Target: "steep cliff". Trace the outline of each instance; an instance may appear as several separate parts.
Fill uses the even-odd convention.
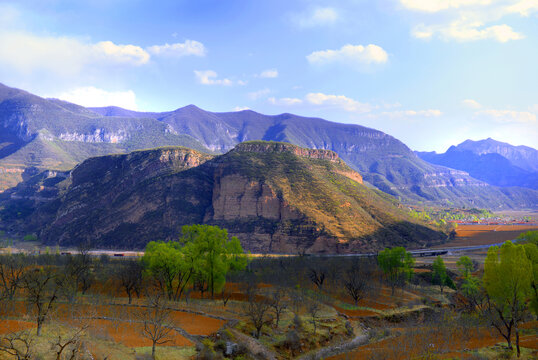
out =
[[[412,220],[393,198],[363,185],[361,176],[349,168],[333,151],[304,149],[290,144],[258,141],[243,143],[224,155],[214,156],[184,148],[170,147],[88,159],[73,170],[68,178],[58,184],[63,188],[56,199],[41,203],[28,222],[31,229],[40,230],[40,238],[50,244],[72,244],[89,241],[95,246],[141,248],[150,240],[176,238],[184,224],[203,223],[219,225],[240,238],[245,248],[253,252],[295,253],[304,251],[315,253],[325,252],[340,253],[379,249],[388,245],[402,245],[416,247],[442,241],[446,236]]]

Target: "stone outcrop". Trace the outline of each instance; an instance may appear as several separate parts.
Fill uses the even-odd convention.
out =
[[[221,178],[216,178],[214,182],[212,206],[212,211],[204,218],[208,221],[214,220],[219,221],[223,220],[229,221],[252,217],[283,221],[295,220],[301,217],[297,212],[292,209],[286,201],[278,197],[274,191],[268,184],[258,181],[250,181],[245,177],[241,175],[229,175]]]
[[[339,159],[338,154],[333,151],[320,149],[308,149],[299,147],[288,143],[274,142],[269,142],[251,141],[237,145],[232,151],[238,152],[261,153],[291,153],[295,155],[315,159],[320,159],[332,161],[336,161]]]

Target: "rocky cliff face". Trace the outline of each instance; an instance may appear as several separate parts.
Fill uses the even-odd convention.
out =
[[[216,177],[214,182],[211,212],[208,213],[205,218],[206,221],[232,221],[250,217],[255,218],[261,218],[273,221],[274,220],[284,221],[301,219],[301,215],[296,211],[290,207],[286,201],[278,197],[274,190],[268,184],[258,181],[251,181],[247,178],[238,174],[220,177]]]
[[[75,244],[79,242],[91,242],[93,246],[119,248],[143,248],[148,241],[177,238],[183,225],[198,223],[218,225],[229,230],[230,234],[238,236],[246,249],[258,253],[336,252],[367,251],[398,244],[414,247],[441,241],[445,236],[409,218],[405,212],[397,207],[396,202],[362,185],[360,175],[349,168],[332,151],[302,149],[289,144],[260,142],[242,144],[225,155],[215,157],[184,148],[164,148],[88,159],[71,171],[69,177],[56,184],[59,196],[47,202],[40,202],[36,210],[25,222],[26,230],[40,230],[40,238],[50,244]]]
[[[274,142],[270,142],[250,141],[237,145],[232,151],[242,152],[266,154],[270,153],[274,154],[283,153],[291,153],[298,156],[314,159],[321,159],[336,162],[339,158],[338,154],[333,151],[328,150],[312,149],[302,148],[288,143]]]

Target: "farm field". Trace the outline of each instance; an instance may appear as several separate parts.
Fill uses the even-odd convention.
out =
[[[0,348],[8,346],[10,337],[16,335],[30,341],[33,350],[45,360],[56,359],[55,352],[61,343],[78,355],[72,359],[225,359],[287,359],[304,358],[327,359],[480,359],[515,358],[515,354],[507,356],[506,340],[470,302],[474,300],[461,290],[464,279],[457,263],[462,254],[448,254],[441,257],[420,257],[412,260],[407,275],[392,282],[384,273],[379,260],[367,257],[321,257],[305,256],[287,257],[263,256],[251,258],[245,269],[227,273],[223,284],[212,296],[207,283],[185,282],[185,288],[175,274],[167,288],[162,267],[153,275],[146,269],[144,260],[76,255],[17,255],[0,255],[0,287],[4,293],[0,297]],[[518,324],[523,360],[536,359],[538,355],[538,321],[529,309]],[[17,271],[36,281],[51,276],[38,302],[30,293],[31,285],[10,288],[11,280],[26,281]],[[470,263],[472,276],[481,277],[484,271],[483,262],[487,250],[479,249],[467,253],[474,262]],[[435,282],[433,262],[442,258],[452,284],[447,282],[442,286]],[[494,231],[488,228],[478,227],[473,229],[461,228],[466,235],[508,233],[515,229]],[[160,329],[163,336],[155,341],[151,329]],[[16,359],[0,349],[0,360]],[[41,335],[36,335],[41,312],[43,321]],[[4,264],[12,266],[8,273]],[[156,356],[151,357],[153,345]]]
[[[434,248],[441,248],[458,247],[484,245],[488,245],[500,243],[509,240],[514,240],[520,234],[525,232],[538,230],[538,226],[534,225],[513,225],[459,225],[456,230],[457,235],[454,240],[442,245],[435,246]]]

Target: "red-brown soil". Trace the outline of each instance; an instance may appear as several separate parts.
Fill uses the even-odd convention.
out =
[[[82,314],[85,317],[94,317],[118,319],[122,323],[130,324],[130,321],[136,320],[136,314],[140,309],[134,306],[108,305],[72,304],[60,303],[56,306],[54,310],[56,317],[63,321],[75,318]],[[224,325],[225,321],[201,315],[179,311],[172,311],[171,315],[175,326],[180,327],[192,335],[208,335],[214,333]],[[26,313],[26,304],[22,302],[15,302],[13,307],[6,313],[2,314],[3,316],[7,315],[11,317],[23,317]],[[3,326],[4,322],[13,320],[0,320],[1,329]],[[106,322],[111,320],[102,320]],[[28,323],[34,325],[34,323]]]
[[[456,230],[457,234],[456,239],[448,243],[436,246],[437,248],[452,247],[456,247],[482,245],[487,245],[499,243],[517,238],[522,233],[534,230],[538,230],[538,227],[534,225],[459,225]]]
[[[23,330],[30,329],[36,327],[36,324],[31,322],[16,320],[6,320],[2,319],[1,321],[0,319],[0,334],[6,334]]]
[[[356,359],[366,359],[370,358],[375,354],[381,354],[385,355],[384,359],[399,360],[407,359],[422,355],[429,350],[433,352],[440,353],[440,358],[449,358],[462,355],[458,351],[465,349],[476,349],[493,345],[502,341],[501,337],[494,333],[485,329],[464,333],[460,331],[449,333],[435,333],[430,329],[421,328],[423,329],[400,329],[402,334],[362,346],[351,352],[328,358],[333,360]]]
[[[148,339],[142,336],[143,330],[143,325],[139,323],[131,323],[123,321],[95,320],[90,321],[90,332],[92,335],[104,338],[110,338],[114,341],[122,344],[128,347],[138,347],[151,346],[152,342]],[[173,330],[170,333],[169,341],[163,344],[165,346],[193,346],[192,342]]]

